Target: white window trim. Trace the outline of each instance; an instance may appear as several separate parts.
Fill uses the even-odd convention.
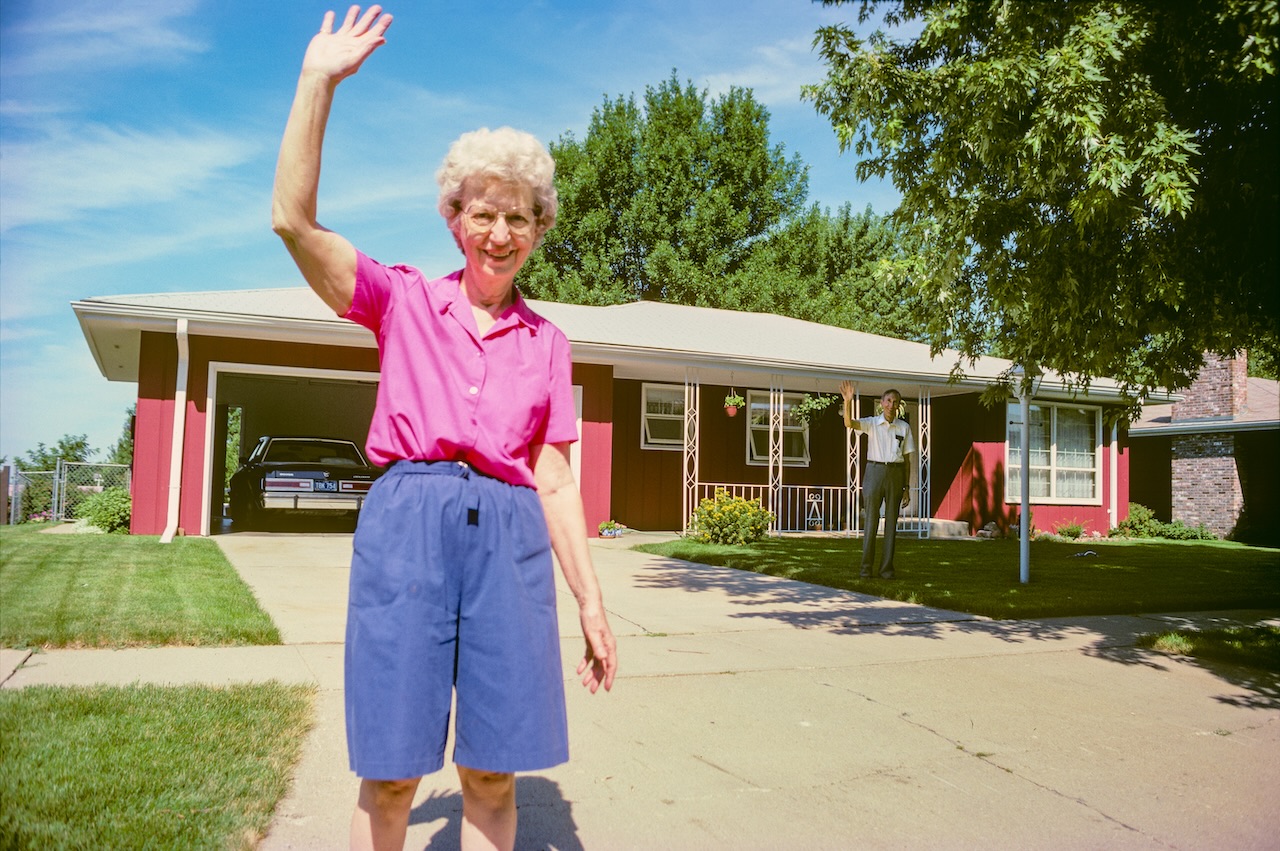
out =
[[[648,414],[648,394],[650,389],[670,390],[678,394],[682,404],[684,399],[684,385],[676,384],[642,383],[640,418],[640,442],[642,450],[671,451],[684,452],[684,439],[685,415],[683,410],[677,414]],[[677,421],[680,425],[679,436],[668,441],[664,440],[649,441],[648,436],[648,418],[651,416],[664,420]]]
[[[1094,465],[1092,471],[1094,475],[1094,497],[1031,496],[1030,501],[1034,504],[1099,506],[1103,505],[1102,487],[1103,475],[1102,409],[1090,406],[1044,402],[1032,402],[1033,406],[1051,412],[1050,431],[1050,465],[1032,465],[1032,469],[1048,469],[1051,494],[1057,489],[1057,474],[1060,469],[1068,469],[1083,473],[1087,468],[1058,468],[1057,410],[1063,408],[1093,412],[1096,441],[1094,447]],[[1020,425],[1020,406],[1017,401],[1007,403],[1005,454],[1005,504],[1019,504],[1021,499],[1020,490],[1008,487],[1009,472],[1020,466],[1020,458],[1013,457],[1010,450],[1010,431],[1013,425]]]
[[[766,391],[748,390],[745,411],[747,418],[745,454],[747,466],[769,466],[768,455],[758,460],[752,460],[752,431],[759,429],[768,434],[769,424],[753,425],[750,419],[753,400],[760,399],[767,407],[770,394]],[[809,428],[807,424],[803,426],[783,426],[784,433],[791,432],[803,434],[804,456],[783,456],[783,467],[809,467],[811,459]],[[798,404],[804,397],[804,393],[783,393],[783,404]]]

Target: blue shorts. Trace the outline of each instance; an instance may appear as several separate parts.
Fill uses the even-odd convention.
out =
[[[489,478],[458,462],[401,462],[394,465],[371,489],[355,532],[345,650],[345,703],[350,767],[360,777],[386,780],[419,777],[442,768],[451,703],[456,688],[455,763],[474,769],[499,772],[541,770],[568,761],[567,726],[551,552],[544,513],[536,491]]]

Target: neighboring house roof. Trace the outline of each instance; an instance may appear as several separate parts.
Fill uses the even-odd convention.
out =
[[[576,362],[613,364],[616,377],[682,381],[689,369],[700,382],[769,387],[770,375],[781,375],[787,390],[834,392],[845,377],[857,380],[862,394],[876,394],[897,383],[908,397],[914,385],[927,385],[935,396],[979,391],[1012,365],[1007,359],[985,357],[965,366],[965,377],[953,383],[947,379],[961,355],[950,350],[932,357],[928,345],[774,315],[651,302],[639,302],[603,307],[530,300],[529,306],[559,327],[572,342]],[[174,333],[177,319],[187,319],[189,334],[373,348],[376,341],[367,330],[335,315],[306,287],[110,296],[83,299],[72,304],[102,374],[111,380],[137,381],[139,342],[142,331]],[[1119,385],[1107,379],[1094,380],[1087,395],[1093,403],[1119,400]],[[1068,398],[1059,378],[1049,373],[1037,396]]]
[[[1173,404],[1148,405],[1144,407],[1141,417],[1129,427],[1132,437],[1148,437],[1164,435],[1263,430],[1280,430],[1280,381],[1251,377],[1247,383],[1245,407],[1233,416],[1173,420]]]

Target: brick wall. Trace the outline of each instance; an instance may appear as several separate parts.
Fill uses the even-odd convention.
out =
[[[1243,508],[1244,500],[1236,458],[1236,435],[1231,432],[1175,436],[1172,441],[1172,518],[1190,526],[1202,525],[1220,536],[1225,536],[1234,529]]]
[[[1232,416],[1244,409],[1247,403],[1247,359],[1243,353],[1234,358],[1225,358],[1206,352],[1204,364],[1193,384],[1185,391],[1183,400],[1173,405],[1172,416],[1173,421]]]

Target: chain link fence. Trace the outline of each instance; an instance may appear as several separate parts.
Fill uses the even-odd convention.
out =
[[[60,462],[55,481],[55,510],[54,519],[59,521],[79,518],[78,508],[88,498],[109,488],[119,487],[129,490],[131,470],[128,465],[99,464],[84,462]]]
[[[53,519],[53,486],[55,471],[22,471],[14,470],[11,480],[10,523],[14,524],[31,521],[39,521]]]
[[[112,487],[130,488],[131,468],[126,465],[58,461],[57,469],[50,471],[14,471],[11,482],[10,523],[50,520],[59,521],[76,519],[79,506],[90,497]]]

